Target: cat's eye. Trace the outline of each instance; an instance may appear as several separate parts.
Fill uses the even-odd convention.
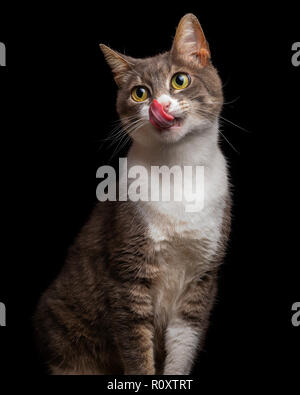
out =
[[[176,73],[172,78],[171,83],[173,88],[177,90],[180,90],[185,88],[190,84],[191,80],[190,76],[186,73]]]
[[[134,101],[138,102],[142,102],[146,100],[148,97],[148,91],[146,87],[140,86],[138,86],[132,89],[131,95]]]

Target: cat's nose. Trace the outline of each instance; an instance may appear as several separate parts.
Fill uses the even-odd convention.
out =
[[[171,103],[169,102],[165,102],[167,103],[162,103],[162,105],[165,111],[168,111],[170,107]]]
[[[165,111],[165,109],[161,103],[160,103],[155,99],[154,99],[151,104],[149,108],[149,120],[158,130],[166,129],[170,128],[174,123],[174,116],[173,116]]]
[[[171,101],[167,98],[161,97],[162,98],[158,98],[158,100],[157,100],[159,104],[163,107],[164,111],[168,112],[169,109],[171,105]]]

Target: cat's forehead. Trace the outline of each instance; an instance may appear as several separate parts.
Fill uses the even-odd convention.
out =
[[[153,57],[139,60],[135,67],[136,77],[140,77],[142,81],[150,84],[155,85],[160,84],[168,78],[174,67],[174,65],[168,53],[164,53]]]

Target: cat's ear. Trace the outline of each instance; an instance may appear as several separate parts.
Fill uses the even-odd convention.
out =
[[[187,14],[181,19],[177,28],[171,51],[171,53],[177,56],[182,56],[189,60],[196,62],[203,67],[207,65],[210,59],[210,53],[209,46],[206,40],[204,33],[198,20],[196,16],[191,13]]]
[[[128,71],[134,66],[133,59],[119,53],[115,51],[103,44],[100,44],[100,48],[103,53],[106,60],[109,65],[110,66],[114,76],[115,81],[118,86],[121,86],[124,81],[125,81]]]

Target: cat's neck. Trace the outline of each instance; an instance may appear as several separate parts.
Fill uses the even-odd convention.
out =
[[[190,133],[178,142],[171,144],[154,144],[150,146],[144,146],[135,141],[133,143],[128,154],[128,159],[129,165],[159,166],[163,165],[172,166],[177,165],[181,166],[186,165],[196,165],[209,166],[219,149],[218,146],[218,125],[216,122],[214,125],[202,130]]]

